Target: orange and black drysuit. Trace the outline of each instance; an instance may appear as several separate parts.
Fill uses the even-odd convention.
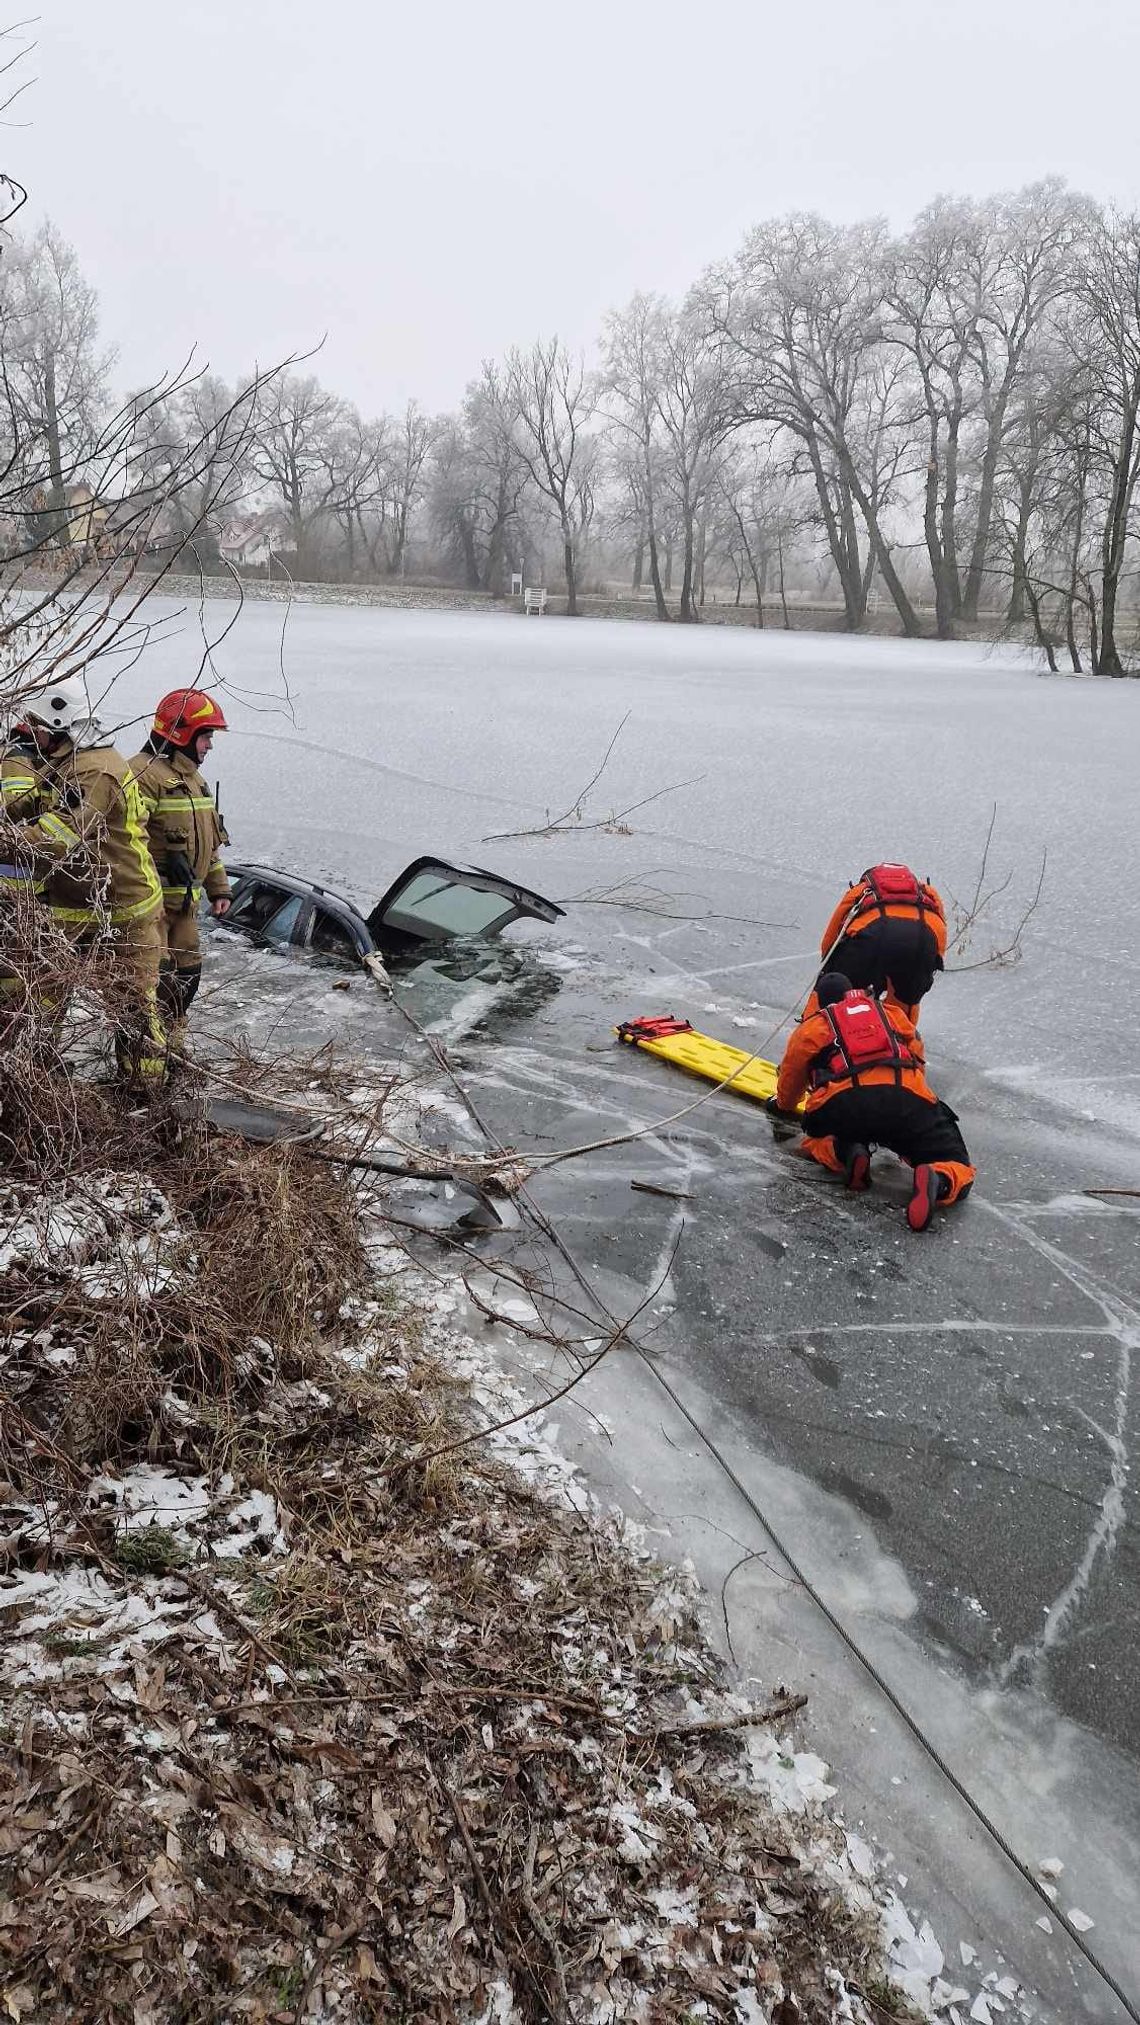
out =
[[[825,971],[841,972],[854,984],[879,996],[887,992],[915,1021],[920,1001],[932,987],[935,975],[944,965],[947,937],[944,905],[937,891],[903,865],[885,864],[869,868],[847,889],[828,922],[820,944]],[[813,992],[805,1011],[815,1012],[819,1002]]]
[[[791,1114],[805,1098],[803,1152],[834,1173],[847,1174],[851,1148],[880,1146],[889,1149],[914,1168],[930,1167],[945,1181],[940,1201],[951,1204],[967,1192],[976,1175],[952,1109],[936,1097],[926,1080],[924,1044],[911,1018],[891,999],[879,1001],[865,991],[851,990],[841,1000],[805,1016],[792,1033],[780,1067],[775,1102],[780,1112]]]

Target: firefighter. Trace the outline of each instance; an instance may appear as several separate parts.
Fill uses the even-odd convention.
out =
[[[42,889],[42,874],[37,878],[26,863],[19,863],[16,840],[8,835],[9,822],[33,813],[38,806],[39,782],[44,760],[30,726],[23,720],[11,726],[0,761],[0,945],[8,953],[9,961],[0,956],[0,1015],[10,1015],[27,1003],[26,973],[28,952],[35,946],[40,917],[35,902]]]
[[[157,706],[151,733],[143,750],[131,763],[147,816],[150,848],[162,885],[166,958],[160,982],[160,1000],[172,1049],[179,1053],[185,1045],[188,1010],[201,982],[201,960],[198,914],[203,890],[216,917],[224,916],[230,905],[230,885],[218,852],[228,840],[218,810],[200,771],[216,732],[228,729],[222,708],[206,692],[184,687],[165,695]]]
[[[931,989],[936,973],[944,968],[947,934],[943,901],[935,889],[902,864],[884,863],[867,868],[842,896],[820,941],[823,971],[834,970],[877,996],[890,994],[913,1022],[917,1020],[920,1001]],[[814,992],[807,1004],[805,1017],[816,1009],[818,999]]]
[[[76,951],[93,963],[96,984],[113,1001],[116,1059],[120,1073],[133,1087],[154,1088],[165,1074],[165,1040],[157,1002],[161,941],[162,892],[147,843],[144,809],[127,761],[114,748],[94,717],[82,678],[59,678],[25,701],[23,709],[42,759],[36,806],[22,808],[8,827],[18,865],[43,878],[43,904]],[[49,985],[42,996],[61,1018],[68,989]]]
[[[871,1149],[887,1147],[913,1168],[913,1187],[906,1214],[909,1227],[918,1233],[928,1227],[935,1205],[957,1202],[967,1194],[976,1175],[952,1109],[936,1097],[926,1080],[924,1045],[912,1021],[895,1001],[852,986],[849,977],[829,971],[818,982],[819,1007],[793,1030],[781,1064],[775,1096],[767,1108],[781,1131],[806,1094],[802,1151],[827,1169],[843,1176],[849,1189],[858,1193],[871,1186]]]
[[[10,727],[0,762],[0,801],[5,818],[16,818],[29,812],[27,805],[35,802],[44,761],[31,726],[23,719]]]

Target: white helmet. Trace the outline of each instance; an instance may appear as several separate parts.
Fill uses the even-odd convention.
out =
[[[24,718],[48,727],[53,733],[66,736],[75,744],[81,744],[100,732],[100,726],[93,712],[86,684],[80,676],[66,676],[21,700],[20,711]]]

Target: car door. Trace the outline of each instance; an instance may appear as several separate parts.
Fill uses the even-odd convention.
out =
[[[411,863],[378,902],[366,921],[370,934],[381,949],[399,954],[420,945],[456,939],[485,939],[497,935],[514,920],[524,917],[552,923],[563,915],[562,909],[533,891],[499,875],[476,868],[463,868],[426,856]]]
[[[314,899],[308,926],[306,945],[310,953],[319,961],[341,965],[359,965],[367,940],[363,933],[355,935],[340,914],[322,903],[319,899]]]

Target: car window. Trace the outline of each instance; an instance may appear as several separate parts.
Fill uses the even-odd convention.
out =
[[[255,933],[261,932],[287,899],[280,887],[254,880],[238,892],[226,918],[227,924]]]
[[[292,937],[305,901],[305,896],[296,895],[289,898],[260,929],[261,939],[277,942],[288,942]]]
[[[514,917],[516,905],[500,893],[483,891],[435,871],[420,871],[393,894],[383,915],[384,925],[399,931],[431,939],[439,937],[477,937],[493,933],[496,926]]]
[[[344,960],[355,960],[358,954],[357,945],[344,924],[328,911],[318,906],[315,910],[310,937],[310,948],[316,953]]]

